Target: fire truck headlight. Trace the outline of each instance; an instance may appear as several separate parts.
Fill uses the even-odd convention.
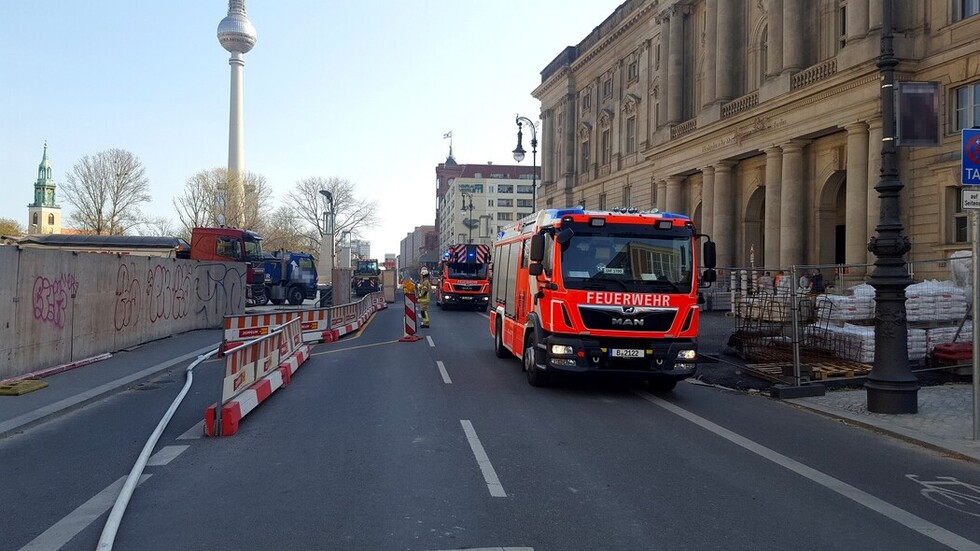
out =
[[[680,350],[677,355],[677,360],[692,360],[696,359],[697,355],[696,350],[692,349],[686,349],[684,350]]]
[[[574,355],[574,347],[567,345],[556,345],[551,345],[551,354],[555,356],[564,355]]]

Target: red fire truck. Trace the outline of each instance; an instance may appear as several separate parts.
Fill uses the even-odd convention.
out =
[[[490,289],[490,253],[489,246],[476,244],[451,245],[444,253],[439,268],[436,301],[442,310],[455,306],[459,306],[486,311],[489,303]]]
[[[671,390],[678,381],[695,374],[698,357],[696,340],[699,323],[699,287],[715,281],[715,244],[696,230],[688,216],[653,211],[641,213],[635,209],[614,211],[586,211],[581,208],[543,210],[516,223],[513,228],[500,232],[494,250],[493,302],[489,326],[497,357],[520,356],[530,385],[543,386],[557,373],[602,373],[648,380],[655,390]],[[699,238],[706,238],[701,253],[697,249]]]

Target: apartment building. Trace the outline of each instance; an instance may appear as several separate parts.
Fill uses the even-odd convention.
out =
[[[504,227],[533,212],[535,172],[531,165],[457,164],[451,154],[445,162],[437,166],[437,225],[441,250],[453,244],[465,243],[492,244],[498,232]]]

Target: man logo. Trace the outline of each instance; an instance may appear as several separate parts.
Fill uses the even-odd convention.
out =
[[[612,318],[612,326],[644,326],[644,319],[618,318]]]
[[[633,306],[623,306],[622,309],[624,314],[634,314],[635,312],[635,307]]]

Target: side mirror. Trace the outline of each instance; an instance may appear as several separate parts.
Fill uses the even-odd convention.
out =
[[[712,268],[704,270],[702,277],[702,282],[707,283],[712,283],[717,280],[717,276],[716,271]]]
[[[537,263],[543,261],[544,251],[544,235],[540,234],[536,234],[531,237],[530,244],[530,259],[533,263]]]
[[[705,268],[716,268],[716,244],[712,241],[707,241],[703,244],[702,265]]]
[[[574,235],[574,231],[570,228],[564,228],[557,234],[556,240],[560,246],[566,243],[571,240]]]
[[[533,276],[540,276],[543,272],[543,265],[539,262],[532,262],[528,267],[528,273]]]

